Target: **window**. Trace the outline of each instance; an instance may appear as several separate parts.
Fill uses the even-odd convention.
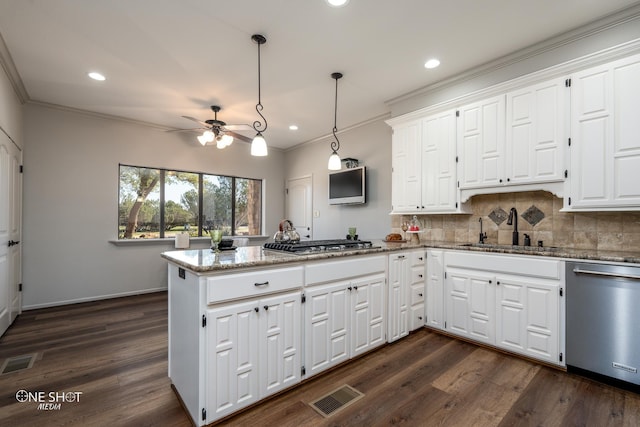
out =
[[[223,230],[223,235],[261,235],[262,203],[262,180],[215,175],[200,173],[120,165],[119,177],[119,192],[118,239],[169,238],[186,229],[192,237],[207,235],[210,229],[219,228]]]

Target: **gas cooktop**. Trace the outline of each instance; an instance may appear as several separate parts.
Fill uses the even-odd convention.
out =
[[[266,249],[287,252],[297,254],[304,254],[353,250],[360,249],[375,249],[371,241],[354,240],[344,239],[338,239],[336,240],[325,240],[303,241],[296,243],[276,242],[266,243],[262,246]]]

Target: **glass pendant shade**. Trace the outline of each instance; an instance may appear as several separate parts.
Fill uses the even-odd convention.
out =
[[[340,170],[341,168],[341,160],[338,154],[334,151],[331,155],[328,161],[328,169],[331,170]]]
[[[218,149],[222,149],[227,147],[231,145],[233,142],[233,138],[231,135],[225,134],[218,137],[216,145]]]
[[[267,156],[268,154],[267,146],[266,142],[264,138],[259,131],[252,141],[251,146],[251,156]]]

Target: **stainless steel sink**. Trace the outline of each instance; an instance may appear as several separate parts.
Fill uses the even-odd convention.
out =
[[[503,245],[483,243],[463,243],[456,246],[465,247],[482,248],[491,249],[495,249],[514,250],[521,251],[544,252],[554,252],[559,250],[560,248],[552,246],[543,247],[535,246],[509,245]]]

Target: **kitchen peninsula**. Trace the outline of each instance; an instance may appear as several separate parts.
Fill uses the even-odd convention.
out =
[[[253,246],[216,254],[209,250],[167,251],[161,255],[169,262],[169,376],[185,407],[197,425],[211,423],[339,364],[407,335],[412,330],[425,326],[502,349],[564,369],[564,300],[565,258],[616,263],[640,263],[640,254],[589,251],[583,250],[442,242],[390,243],[375,241],[372,248],[301,255],[282,253]],[[484,295],[497,303],[479,318],[478,311],[466,312],[462,309],[476,297],[463,287],[470,281],[487,284]],[[491,277],[504,281],[502,286],[493,289]],[[519,295],[528,295],[524,302],[513,300]]]

